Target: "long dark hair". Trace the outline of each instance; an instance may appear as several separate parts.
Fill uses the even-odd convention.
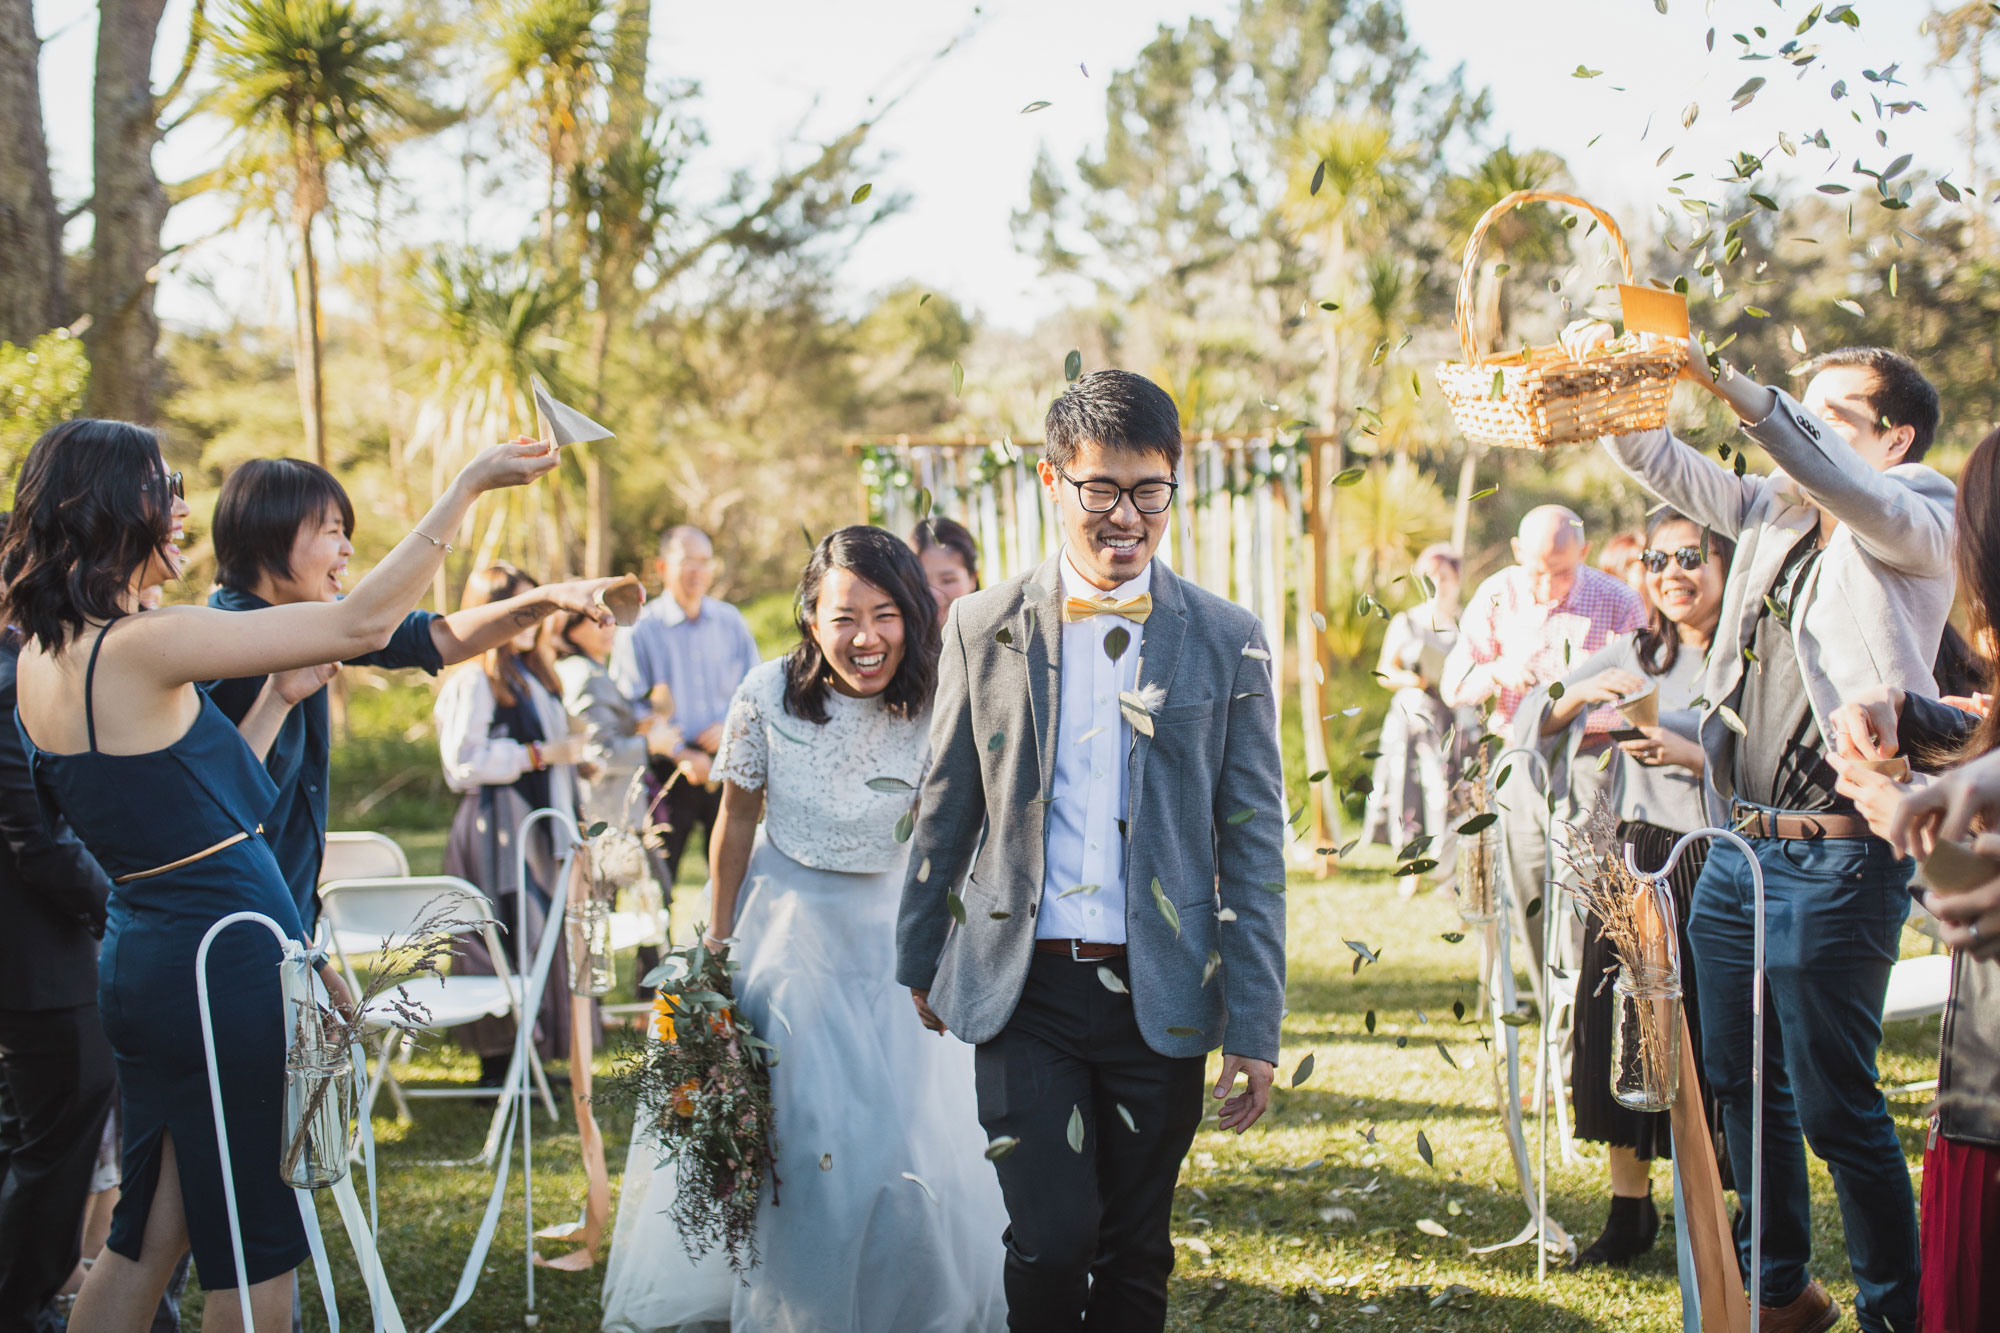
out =
[[[905,624],[903,652],[897,671],[879,697],[891,714],[912,719],[929,707],[934,690],[940,643],[939,612],[920,563],[908,545],[880,527],[855,525],[835,530],[817,544],[803,572],[795,601],[795,622],[801,640],[785,660],[785,710],[793,716],[819,724],[827,723],[826,696],[833,673],[810,630],[825,577],[830,570],[843,569],[888,594],[898,607]]]
[[[553,668],[553,651],[546,620],[538,629],[534,647],[527,655],[516,652],[510,639],[485,652],[479,660],[497,703],[510,708],[518,702],[515,685],[515,673],[521,670],[532,676],[558,700],[562,696],[561,683]],[[533,590],[537,584],[516,567],[501,561],[472,574],[460,603],[462,610],[508,599]]]
[[[170,543],[172,503],[157,435],[150,429],[124,422],[79,418],[51,427],[32,446],[19,474],[12,517],[0,549],[0,571],[6,619],[46,652],[57,652],[91,622],[109,622],[126,614],[133,576]]]
[[[959,558],[976,590],[980,587],[978,570],[979,556],[977,543],[972,534],[965,526],[950,518],[933,516],[920,521],[912,532],[912,542],[918,554],[934,549],[948,550]]]
[[[1635,652],[1643,669],[1651,676],[1662,676],[1671,672],[1676,665],[1681,645],[1679,627],[1657,605],[1649,606],[1649,622],[1636,633],[1634,641]],[[1735,549],[1734,541],[1701,527],[1699,523],[1670,508],[1662,507],[1650,517],[1645,532],[1645,548],[1651,548],[1659,531],[1671,523],[1690,523],[1698,529],[1709,562],[1718,562],[1726,586]]]
[[[2000,427],[1987,434],[1968,457],[1958,477],[1956,506],[1956,561],[1959,586],[1967,606],[1971,641],[1989,680],[1994,676],[1996,617],[2000,617]],[[2000,709],[1990,710],[1965,746],[1962,757],[1978,756],[2000,746]]]

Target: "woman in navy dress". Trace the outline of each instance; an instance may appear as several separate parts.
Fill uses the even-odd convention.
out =
[[[106,1249],[79,1295],[70,1323],[93,1333],[145,1330],[178,1259],[191,1247],[207,1299],[203,1328],[229,1331],[243,1324],[196,1000],[195,954],[209,926],[232,911],[260,911],[304,943],[295,902],[258,826],[276,794],[253,745],[267,746],[288,706],[281,675],[238,731],[193,682],[305,670],[379,649],[428,588],[460,523],[481,492],[531,480],[555,467],[555,450],[531,439],[492,447],[472,461],[415,529],[342,601],[233,612],[188,605],[138,613],[140,589],[179,576],[186,504],[151,431],[124,423],[76,420],[48,431],[25,460],[0,561],[8,620],[23,633],[17,716],[44,800],[61,812],[114,881],[100,965],[100,1012],[118,1063],[124,1138],[122,1191]],[[266,930],[248,923],[219,935],[207,961],[218,1057],[253,1315],[260,1328],[289,1327],[294,1268],[308,1256],[298,1201],[278,1175],[286,1034],[277,991],[278,946]],[[336,1002],[346,999],[333,974],[322,969]]]

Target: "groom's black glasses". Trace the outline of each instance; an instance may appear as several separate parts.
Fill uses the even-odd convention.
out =
[[[1122,487],[1113,482],[1095,479],[1080,481],[1072,477],[1058,465],[1055,471],[1076,489],[1082,509],[1091,513],[1107,513],[1117,508],[1122,498],[1129,495],[1136,510],[1142,514],[1152,515],[1163,512],[1171,506],[1178,484],[1174,481],[1146,481],[1132,487]]]
[[[1705,563],[1707,557],[1700,546],[1689,545],[1678,548],[1671,553],[1655,548],[1649,548],[1642,551],[1639,557],[1646,571],[1657,574],[1664,571],[1670,559],[1687,571],[1693,571]]]

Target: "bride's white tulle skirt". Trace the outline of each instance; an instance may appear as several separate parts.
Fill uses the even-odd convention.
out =
[[[1006,1324],[1002,1284],[1004,1208],[976,1114],[971,1047],[923,1029],[906,990],[895,983],[894,930],[903,866],[877,874],[849,874],[807,868],[780,851],[759,833],[737,916],[738,1002],[758,1033],[779,1049],[773,1073],[778,1186],[767,1187],[757,1223],[758,1266],[739,1278],[719,1250],[691,1263],[666,1214],[674,1176],[644,1136],[635,1135],[628,1159],[604,1291],[604,1329],[617,1333],[728,1326],[736,1333],[987,1333]]]

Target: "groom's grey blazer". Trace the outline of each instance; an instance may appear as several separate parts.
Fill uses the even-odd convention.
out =
[[[1132,727],[1125,871],[1130,986],[1138,1024],[1149,1046],[1168,1057],[1198,1056],[1222,1043],[1227,1052],[1276,1063],[1284,1001],[1284,790],[1269,658],[1255,616],[1154,564],[1153,609],[1140,641],[1139,684],[1165,690],[1152,715],[1152,738]],[[1039,569],[955,601],[945,625],[931,732],[932,766],[923,785],[898,926],[898,981],[928,994],[933,1011],[963,1040],[977,1045],[998,1035],[1014,1013],[1028,974],[1044,880],[1047,801],[1055,770],[1063,629],[1058,554]],[[963,922],[946,896],[962,880]],[[1177,931],[1155,895],[1154,884],[1179,920]]]

